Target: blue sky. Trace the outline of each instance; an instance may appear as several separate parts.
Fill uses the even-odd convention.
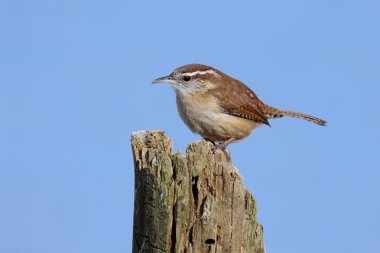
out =
[[[130,132],[142,129],[161,129],[174,139],[175,150],[184,150],[187,144],[200,138],[189,131],[177,115],[174,93],[168,85],[150,85],[153,79],[170,73],[174,68],[189,63],[201,63],[213,66],[246,83],[265,102],[276,107],[295,110],[321,117],[330,123],[324,128],[300,120],[285,118],[271,121],[272,128],[262,127],[244,141],[230,146],[234,162],[244,179],[246,187],[253,192],[258,203],[259,220],[264,226],[267,252],[295,253],[379,252],[380,202],[380,166],[379,159],[380,121],[379,117],[380,71],[379,1],[364,0],[350,1],[204,1],[6,1],[0,3],[0,225],[0,253],[42,253],[131,252],[133,207],[133,166],[130,145]]]

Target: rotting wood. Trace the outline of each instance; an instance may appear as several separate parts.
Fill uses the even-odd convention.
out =
[[[242,178],[234,167],[226,158],[222,151],[217,151],[214,155],[211,149],[212,145],[205,141],[197,141],[188,146],[185,157],[180,153],[172,154],[172,140],[164,135],[164,131],[140,131],[132,134],[132,148],[134,157],[135,177],[135,192],[133,238],[133,253],[145,252],[190,253],[204,253],[208,252],[217,253],[264,253],[263,228],[257,221],[257,212],[255,200],[250,192],[244,187]]]

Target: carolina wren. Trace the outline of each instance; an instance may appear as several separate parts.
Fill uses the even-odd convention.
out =
[[[251,89],[241,82],[214,68],[205,65],[195,64],[190,64],[175,69],[170,75],[156,79],[152,83],[170,83],[175,90],[177,107],[180,116],[191,131],[200,135],[206,140],[211,141],[214,145],[214,148],[221,148],[224,152],[228,144],[242,140],[246,137],[254,130],[261,125],[266,125],[270,126],[268,119],[278,118],[285,116],[289,116],[310,121],[319,125],[325,126],[327,122],[316,117],[296,112],[278,109],[270,106],[262,102]],[[214,143],[218,141],[218,146]]]

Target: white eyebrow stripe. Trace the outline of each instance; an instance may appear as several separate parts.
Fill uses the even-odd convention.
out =
[[[210,74],[218,76],[218,74],[213,70],[208,70],[204,71],[198,71],[186,73],[181,74],[183,75],[192,76],[199,74],[199,75]]]

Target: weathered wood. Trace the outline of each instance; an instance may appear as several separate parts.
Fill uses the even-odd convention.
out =
[[[172,140],[164,136],[164,131],[141,131],[132,134],[132,147],[135,165],[135,193],[133,239],[133,253],[139,253],[143,252],[194,253],[214,252],[219,253],[264,253],[263,228],[257,221],[257,211],[255,201],[250,192],[244,188],[242,179],[237,171],[226,158],[223,152],[219,151],[213,154],[211,150],[212,145],[205,141],[199,141],[189,145],[185,157],[180,153],[172,154]]]

